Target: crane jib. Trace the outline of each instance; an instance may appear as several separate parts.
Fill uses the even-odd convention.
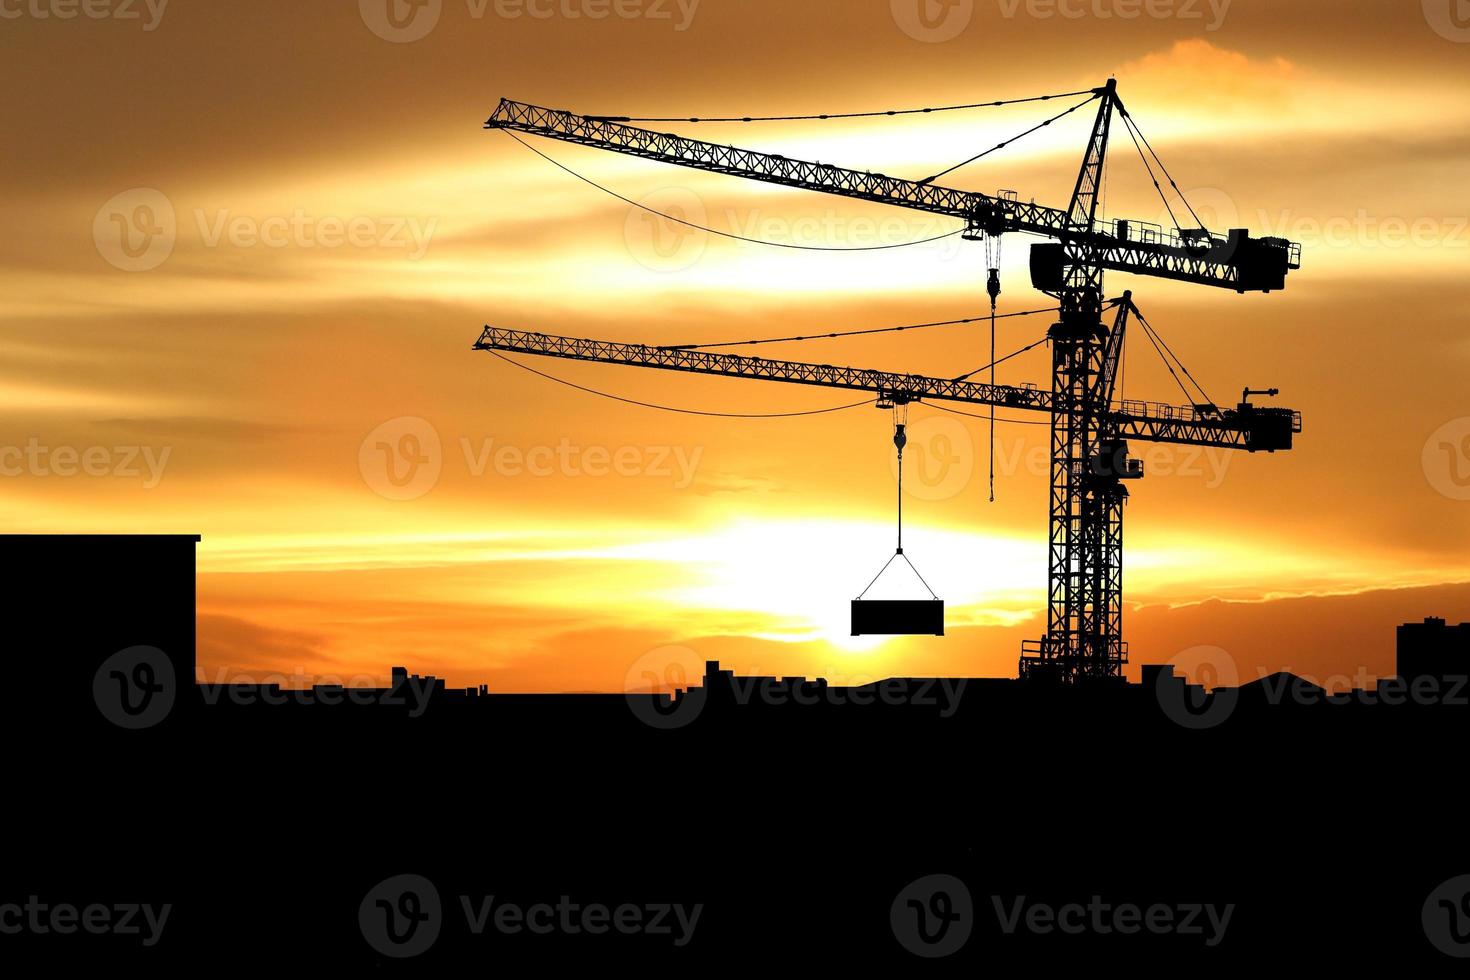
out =
[[[1009,386],[866,369],[572,337],[486,327],[473,349],[556,357],[577,360],[871,392],[878,397],[954,402],[1047,413],[1053,412],[1053,393],[1031,386]],[[1288,409],[1266,408],[1244,404],[1228,410],[1207,406],[1181,406],[1132,400],[1119,402],[1108,418],[1120,438],[1267,452],[1291,449],[1293,435],[1301,431],[1301,414]]]
[[[1232,229],[1226,237],[1202,230],[1168,231],[1155,224],[1125,219],[1095,222],[1090,230],[1079,230],[1070,223],[1067,211],[1022,201],[1011,195],[991,195],[728,146],[635,127],[606,119],[502,99],[485,125],[600,148],[677,165],[942,215],[965,221],[967,238],[998,229],[1042,235],[1069,247],[1086,247],[1099,268],[1245,291],[1269,291],[1284,288],[1287,271],[1300,267],[1300,247],[1281,238],[1252,238],[1245,229]],[[1057,245],[1032,247],[1033,285],[1054,293],[1063,263]]]

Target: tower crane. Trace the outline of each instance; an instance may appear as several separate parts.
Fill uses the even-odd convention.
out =
[[[625,117],[589,116],[502,99],[484,127],[550,138],[687,167],[962,219],[967,240],[995,240],[1006,233],[1023,232],[1049,239],[1030,248],[1032,286],[1058,300],[1058,317],[1048,331],[1053,360],[1049,390],[721,353],[568,337],[486,327],[473,348],[870,392],[882,406],[944,401],[1046,413],[1051,418],[1047,628],[1043,638],[1022,643],[1019,674],[1069,683],[1121,677],[1128,650],[1122,636],[1122,531],[1127,482],[1143,477],[1141,461],[1129,457],[1128,440],[1267,452],[1290,449],[1302,423],[1298,411],[1252,404],[1251,389],[1233,409],[1209,404],[1174,405],[1118,399],[1114,388],[1129,318],[1141,318],[1130,291],[1110,303],[1103,299],[1103,272],[1117,271],[1247,292],[1282,290],[1289,270],[1300,268],[1300,246],[1281,238],[1253,238],[1246,229],[1232,229],[1223,237],[1203,228],[1177,228],[1172,233],[1132,220],[1099,220],[1099,194],[1114,116],[1136,133],[1113,78],[1089,93],[1100,104],[1068,207],[1063,210],[1021,201],[1013,191],[991,195],[883,175],[738,148],[635,127]],[[1102,319],[1109,308],[1116,310],[1109,326]]]

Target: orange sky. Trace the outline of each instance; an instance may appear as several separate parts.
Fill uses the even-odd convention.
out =
[[[1088,88],[1116,73],[1121,95],[1206,222],[1301,240],[1306,263],[1283,294],[1249,296],[1115,275],[1217,401],[1271,385],[1307,419],[1297,450],[1274,458],[1135,445],[1150,470],[1127,510],[1126,591],[1135,664],[1221,646],[1247,675],[1288,666],[1319,677],[1390,671],[1393,623],[1430,614],[1470,620],[1470,465],[1469,218],[1470,31],[1432,2],[981,0],[918,9],[919,0],[622,0],[443,0],[389,22],[383,0],[333,4],[174,1],[89,16],[31,1],[0,6],[8,232],[0,240],[0,442],[6,531],[200,532],[200,659],[205,675],[383,677],[393,662],[505,690],[613,690],[643,684],[647,665],[720,658],[742,669],[859,680],[895,673],[1012,674],[1020,638],[1040,635],[1044,580],[1045,428],[1002,427],[997,503],[986,503],[984,427],[926,407],[914,408],[907,511],[910,554],[950,606],[947,638],[856,642],[845,636],[846,605],[890,552],[893,488],[887,415],[867,409],[783,421],[724,420],[647,411],[559,387],[470,349],[482,324],[665,344],[972,317],[983,309],[983,251],[953,238],[911,248],[841,254],[761,247],[660,224],[479,126],[501,96],[595,113],[706,115],[842,112],[978,101]],[[682,170],[562,144],[539,144],[552,157],[625,195],[740,235],[840,247],[932,237],[954,227],[929,216]],[[895,120],[683,127],[700,137],[918,178],[981,150],[1061,108],[1055,104]],[[627,397],[712,411],[784,412],[853,402],[851,393],[542,361],[536,368]],[[1090,116],[1084,112],[944,180],[1065,207]],[[988,340],[976,326],[765,348],[767,356],[954,374],[982,363]],[[1114,142],[1107,215],[1164,220],[1131,144]],[[1135,336],[1124,378],[1128,397],[1183,400],[1151,349]],[[1026,280],[1026,238],[1006,242],[1002,312],[1045,305]],[[1000,368],[1001,382],[1047,381],[1041,349]],[[387,479],[381,444],[425,460],[404,487]],[[1042,321],[1003,321],[1002,351],[1038,339]]]

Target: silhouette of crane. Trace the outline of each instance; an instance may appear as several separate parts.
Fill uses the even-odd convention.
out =
[[[1068,208],[1058,209],[1022,202],[1012,191],[989,195],[938,186],[935,177],[914,181],[716,144],[627,125],[628,117],[588,116],[502,99],[485,127],[536,135],[688,167],[963,219],[965,239],[992,242],[1013,231],[1055,239],[1030,248],[1032,286],[1058,300],[1059,317],[1047,332],[1052,350],[1051,390],[709,352],[705,350],[607,342],[485,327],[474,348],[872,392],[881,407],[924,401],[947,401],[1050,413],[1051,444],[1047,632],[1041,640],[1023,642],[1020,675],[1072,683],[1092,678],[1121,678],[1128,651],[1122,636],[1122,521],[1127,482],[1143,476],[1142,462],[1129,457],[1128,440],[1271,452],[1290,449],[1302,426],[1299,412],[1251,404],[1249,390],[1233,410],[1202,402],[1183,406],[1115,399],[1116,377],[1129,317],[1142,319],[1129,291],[1110,303],[1103,300],[1103,272],[1110,270],[1249,292],[1283,289],[1288,271],[1300,267],[1300,245],[1276,237],[1253,238],[1242,228],[1222,237],[1202,227],[1166,231],[1142,222],[1098,220],[1099,194],[1114,115],[1123,120],[1162,196],[1139,133],[1110,80],[1089,93],[1100,104]],[[1111,327],[1102,322],[1107,308],[1117,309]],[[991,269],[992,306],[998,288]],[[1162,175],[1178,190],[1154,153]]]

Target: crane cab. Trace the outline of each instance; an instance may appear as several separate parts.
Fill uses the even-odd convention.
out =
[[[1101,480],[1135,480],[1144,476],[1143,462],[1130,456],[1127,442],[1120,439],[1111,439],[1099,442],[1095,455],[1091,459],[1090,468],[1093,476]]]
[[[1225,416],[1235,416],[1232,420],[1245,434],[1245,448],[1250,452],[1273,452],[1292,449],[1294,435],[1301,431],[1301,414],[1291,409],[1264,407],[1242,402],[1234,410],[1225,412]]]
[[[1231,229],[1227,243],[1216,248],[1237,271],[1236,292],[1258,291],[1267,292],[1284,288],[1288,269],[1299,268],[1299,246],[1295,246],[1297,257],[1293,265],[1293,243],[1277,238],[1252,238],[1245,229]]]

